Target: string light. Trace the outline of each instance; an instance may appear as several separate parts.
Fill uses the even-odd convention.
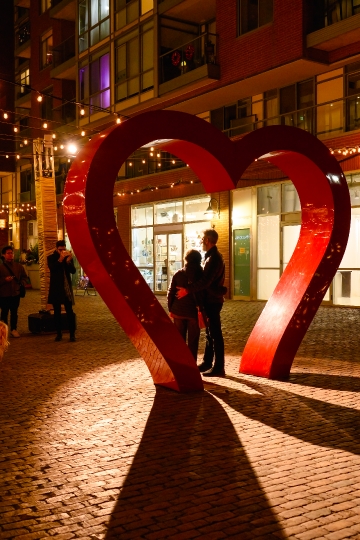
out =
[[[187,184],[187,185],[196,183],[200,183],[200,180],[187,180],[179,179],[178,181],[167,184],[162,184],[158,186],[148,185],[142,188],[137,189],[135,193],[142,193],[148,191],[160,190],[165,189],[172,189],[178,186]],[[113,197],[123,197],[127,195],[133,195],[135,190],[124,190],[121,192],[114,193]]]
[[[9,118],[8,113],[5,112],[3,115],[4,119],[8,119]]]

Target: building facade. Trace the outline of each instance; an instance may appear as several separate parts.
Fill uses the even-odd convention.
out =
[[[36,242],[36,208],[33,166],[33,141],[53,133],[55,186],[57,196],[59,237],[66,235],[61,203],[65,179],[75,152],[69,145],[82,146],[95,134],[112,125],[145,111],[163,109],[187,112],[210,122],[233,140],[251,131],[273,124],[291,125],[308,131],[323,141],[340,161],[348,180],[352,206],[352,221],[348,249],[324,302],[336,305],[360,305],[360,195],[360,0],[298,0],[291,3],[279,0],[15,0],[2,23],[11,29],[14,46],[11,69],[5,70],[0,94],[1,114],[7,114],[0,128],[4,134],[0,149],[1,207],[6,215],[4,233],[17,249],[23,249]],[[172,275],[182,264],[187,248],[200,248],[201,230],[213,226],[219,233],[219,247],[225,258],[229,296],[238,299],[268,299],[288,262],[296,244],[301,224],[301,210],[296,190],[284,173],[263,160],[249,167],[235,190],[206,194],[200,180],[186,164],[161,148],[161,141],[151,141],[128,158],[119,171],[114,186],[114,212],[121,238],[146,281],[155,293],[164,294]],[[12,102],[4,101],[8,91],[11,83]]]

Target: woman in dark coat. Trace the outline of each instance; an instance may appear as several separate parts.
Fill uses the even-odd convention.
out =
[[[198,311],[197,306],[202,307],[203,301],[203,293],[198,293],[197,296],[189,294],[181,299],[176,298],[177,287],[186,287],[191,283],[198,281],[202,276],[203,270],[201,264],[201,254],[196,250],[189,250],[185,256],[185,266],[174,274],[167,294],[168,308],[175,325],[186,343],[187,336],[187,344],[195,360],[197,360],[197,356],[200,332],[198,321]]]
[[[72,288],[71,275],[76,272],[71,253],[67,251],[65,241],[61,240],[56,243],[56,249],[47,259],[48,266],[50,271],[50,283],[48,299],[48,303],[53,305],[54,311],[54,317],[57,333],[55,341],[61,341],[62,337],[61,310],[61,305],[64,305],[67,316],[68,324],[70,335],[70,341],[75,341],[75,316],[72,307],[75,303]]]

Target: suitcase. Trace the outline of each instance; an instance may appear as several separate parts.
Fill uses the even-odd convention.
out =
[[[28,316],[28,327],[30,331],[35,334],[45,332],[52,333],[56,333],[55,323],[54,319],[54,315],[47,312],[42,313],[33,313]],[[68,323],[66,313],[61,313],[62,325],[62,331],[68,331]],[[76,327],[76,313],[75,316],[75,329]]]

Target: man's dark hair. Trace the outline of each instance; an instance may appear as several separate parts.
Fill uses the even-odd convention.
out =
[[[2,253],[3,256],[6,252],[7,251],[9,250],[14,251],[13,247],[11,245],[7,245],[9,246],[4,246],[6,247],[2,248],[1,254]]]
[[[208,229],[203,232],[204,237],[208,238],[212,244],[216,244],[218,240],[218,233],[213,229]]]
[[[62,247],[66,247],[66,242],[63,240],[58,240],[56,243],[56,248],[59,248],[60,246]]]

